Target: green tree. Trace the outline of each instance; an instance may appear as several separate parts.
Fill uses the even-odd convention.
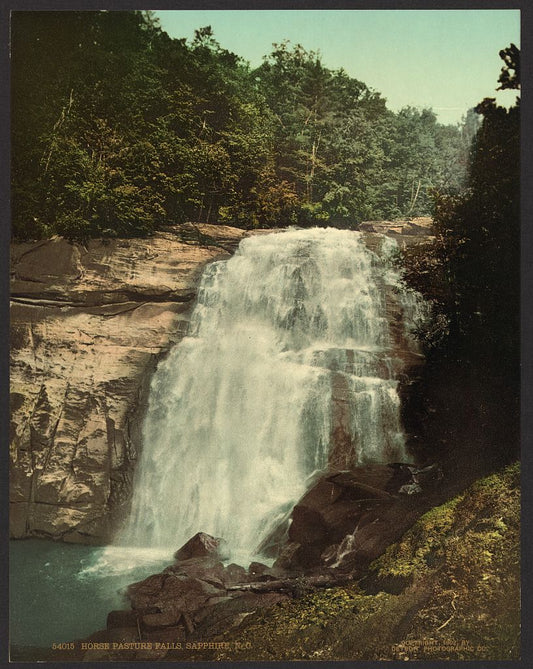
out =
[[[394,115],[380,95],[343,71],[326,69],[317,53],[282,42],[255,71],[237,55],[221,48],[209,26],[197,29],[193,41],[169,38],[151,12],[31,12],[13,14],[13,124],[12,129],[13,233],[16,238],[36,238],[58,233],[73,237],[146,235],[165,224],[191,220],[251,227],[330,224],[353,227],[366,218],[415,215],[430,212],[429,190],[461,182],[460,154],[465,149],[458,129],[440,127],[431,111],[404,110]]]
[[[138,12],[15,12],[13,16],[13,232],[20,237],[36,237],[56,232],[78,236],[91,236],[106,232],[119,235],[144,234],[154,228],[162,218],[161,196],[155,187],[157,168],[157,151],[145,130],[159,115],[158,73],[150,57],[150,46],[153,36]]]
[[[497,362],[506,364],[516,356],[519,328],[519,241],[520,221],[519,140],[520,108],[519,101],[509,109],[497,105],[494,98],[486,98],[475,108],[483,120],[475,138],[469,170],[468,189],[461,194],[442,195],[437,199],[435,222],[436,241],[432,247],[419,254],[415,251],[408,255],[409,279],[430,298],[450,322],[450,330],[457,342],[475,346],[478,350],[485,349],[487,353],[498,353]],[[519,86],[516,70],[503,75],[505,81],[512,81],[515,88]]]

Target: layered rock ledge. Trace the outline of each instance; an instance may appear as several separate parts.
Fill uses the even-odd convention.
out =
[[[130,492],[146,390],[157,360],[186,333],[199,279],[206,263],[229,257],[247,231],[224,226],[190,225],[159,232],[149,239],[93,240],[81,245],[58,237],[38,243],[13,244],[11,262],[11,331],[10,520],[12,537],[43,536],[72,542],[105,543],[124,512]]]

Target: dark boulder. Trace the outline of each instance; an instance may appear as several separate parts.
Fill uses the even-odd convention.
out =
[[[224,545],[225,541],[220,538],[216,538],[203,532],[199,532],[184,544],[174,555],[175,559],[179,561],[208,556],[215,556],[222,559],[226,558]]]
[[[274,528],[265,536],[256,549],[256,553],[265,557],[274,558],[278,556],[282,546],[288,541],[288,531],[290,523],[290,512],[288,512],[282,520],[274,526]]]
[[[185,560],[179,561],[165,569],[163,573],[170,573],[179,576],[190,578],[196,578],[207,582],[218,587],[222,587],[225,579],[225,569],[223,563],[215,557],[210,555],[204,557],[192,558]]]
[[[344,550],[342,550],[342,543],[338,552],[336,566],[340,571],[359,572],[365,569],[371,562],[384,553],[388,546],[399,540],[421,515],[431,508],[432,504],[424,495],[420,494],[413,497],[403,496],[394,503],[386,508],[375,509],[369,516],[368,521],[364,526],[358,528],[344,543]]]
[[[277,559],[274,563],[274,566],[283,569],[294,569],[299,563],[296,556],[301,547],[299,543],[288,541],[281,549]]]
[[[327,474],[323,477],[343,489],[342,496],[356,499],[369,493],[381,497],[383,492],[395,494],[401,485],[411,480],[411,468],[417,469],[412,465],[404,463],[377,464],[373,463],[354,467],[348,470]]]
[[[308,491],[288,516],[265,537],[258,548],[258,554],[276,558],[275,565],[286,568],[295,568],[296,563],[287,554],[298,551],[300,558],[297,563],[299,567],[316,563],[316,551],[310,551],[309,547],[314,544],[325,543],[331,544],[340,542],[347,533],[353,531],[358,521],[359,512],[355,517],[352,513],[357,510],[352,501],[361,501],[361,509],[377,504],[377,500],[387,501],[398,494],[402,485],[412,483],[413,477],[410,468],[416,471],[416,467],[402,463],[389,464],[369,464],[340,471],[331,471],[321,476],[316,476]],[[294,544],[300,544],[307,547],[307,551],[298,549]]]
[[[225,586],[234,585],[238,583],[244,583],[248,582],[249,578],[248,574],[245,568],[241,566],[234,563],[231,563],[224,568],[223,581]]]
[[[302,545],[298,543],[290,542],[287,547],[287,550],[283,551],[275,562],[273,566],[282,568],[289,572],[294,573],[305,572],[323,564],[321,557],[324,545],[322,542],[311,544]]]
[[[163,613],[167,615],[165,626],[171,624],[168,619],[173,616],[173,620],[177,623],[181,615],[193,613],[203,606],[211,597],[220,595],[223,589],[201,579],[167,573],[163,573],[149,577],[143,581],[130,585],[126,592],[133,608],[142,614]]]
[[[164,573],[160,573],[149,576],[142,581],[134,583],[128,586],[126,590],[126,595],[130,600],[133,608],[137,610],[145,611],[152,606],[154,601],[156,601],[162,591],[169,576]],[[158,611],[155,608],[154,612]]]
[[[261,576],[266,573],[269,569],[268,565],[255,561],[249,564],[248,573],[250,576],[257,577]]]
[[[286,572],[258,562],[251,563],[249,571],[238,565],[231,564],[226,567],[212,555],[180,561],[168,567],[161,574],[156,574],[129,586],[126,591],[133,610],[112,612],[109,617],[108,631],[117,636],[125,629],[141,633],[143,639],[152,641],[170,636],[167,630],[180,632],[175,638],[208,637],[241,622],[245,616],[258,608],[271,606],[290,596],[285,592],[279,592],[269,585]],[[264,587],[265,592],[251,592],[251,580],[260,589]],[[119,631],[114,632],[114,624]]]
[[[263,563],[253,562],[250,565],[248,570],[249,580],[260,581],[271,581],[279,579],[287,574],[285,570],[278,566],[274,567],[269,567]]]
[[[352,470],[327,475],[315,484],[293,509],[292,523],[289,529],[289,541],[306,546],[320,547],[320,554],[326,546],[339,542],[348,534],[353,532],[358,524],[368,522],[368,511],[390,504],[395,498],[385,489],[391,486],[395,471],[385,465],[379,466],[374,465],[366,467],[359,467]]]
[[[382,553],[392,542],[397,540],[429,506],[431,494],[441,476],[440,470],[436,465],[421,469],[413,465],[396,463],[391,465],[383,464],[362,465],[349,470],[326,473],[316,482],[293,509],[288,542],[281,551],[274,565],[288,570],[309,569],[326,566],[338,569],[356,571],[363,568]],[[412,485],[416,485],[417,495],[399,494]]]

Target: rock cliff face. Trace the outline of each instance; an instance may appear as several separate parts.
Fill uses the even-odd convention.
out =
[[[42,536],[72,542],[105,544],[127,511],[135,463],[140,443],[140,429],[150,379],[159,358],[187,332],[189,315],[194,302],[197,284],[205,264],[231,255],[247,231],[223,226],[189,225],[163,231],[150,238],[106,241],[92,240],[84,245],[56,238],[38,243],[15,244],[12,249],[11,328],[10,523],[12,537]],[[394,342],[396,371],[403,373],[402,388],[408,385],[422,359],[406,341],[402,321],[402,307],[393,290],[386,290],[387,313]],[[352,460],[352,446],[346,438],[345,389],[339,384],[333,388],[332,468],[343,469]],[[423,233],[419,227],[397,229],[391,225],[371,223],[366,226],[366,242],[371,249],[378,248],[384,232],[406,244],[418,241]]]
[[[12,251],[11,318],[11,401],[10,452],[11,460],[10,511],[11,535],[16,538],[33,535],[86,543],[105,543],[124,512],[132,485],[133,467],[137,453],[144,398],[152,371],[159,357],[185,334],[199,276],[206,263],[229,256],[247,232],[227,227],[203,225],[180,228],[180,237],[171,229],[148,239],[102,241],[93,240],[83,245],[56,238],[38,243],[15,244]]]

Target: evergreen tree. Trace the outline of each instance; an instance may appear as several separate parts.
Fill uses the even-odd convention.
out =
[[[458,194],[442,195],[437,198],[435,220],[436,241],[431,247],[407,252],[408,280],[434,302],[437,310],[447,318],[455,346],[468,347],[495,357],[496,364],[507,365],[517,357],[519,329],[520,156],[519,146],[520,108],[519,100],[509,109],[497,105],[494,98],[485,98],[474,110],[483,118],[474,140],[470,164],[467,190]],[[506,67],[500,79],[519,87],[517,71],[512,60]]]

